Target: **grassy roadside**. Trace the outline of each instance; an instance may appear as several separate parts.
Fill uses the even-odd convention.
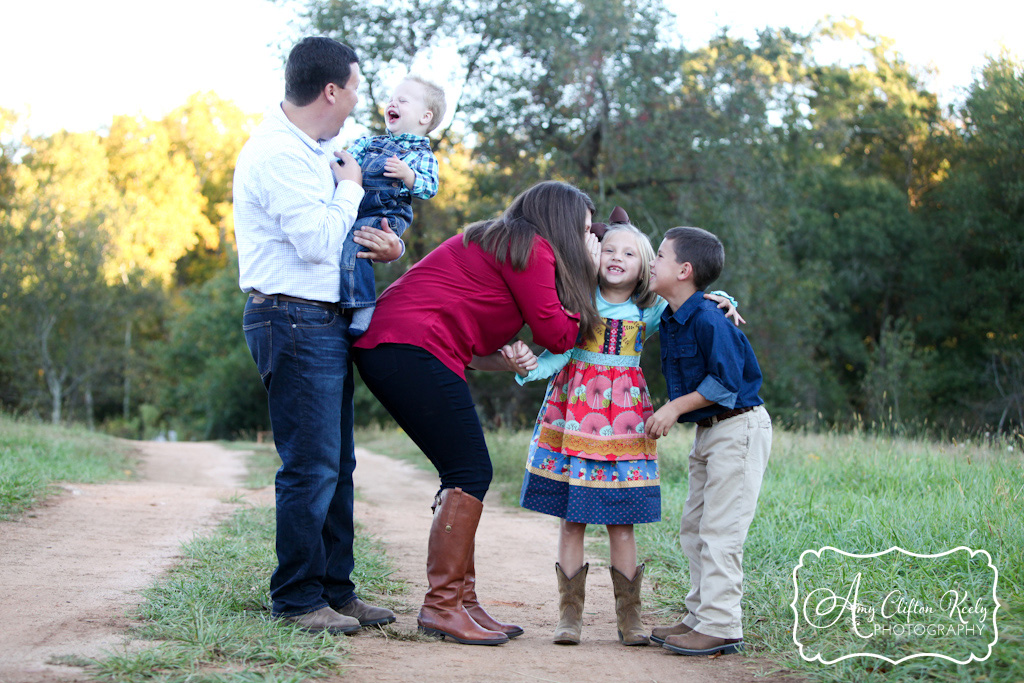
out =
[[[340,672],[347,661],[346,638],[324,634],[312,635],[282,624],[270,616],[268,586],[274,564],[274,508],[245,504],[211,536],[195,540],[183,546],[181,564],[146,591],[138,615],[142,623],[131,633],[135,641],[128,650],[86,663],[96,679],[126,683],[159,681],[296,683]],[[394,607],[405,586],[389,577],[393,571],[378,541],[357,530],[355,580],[360,594],[378,604]],[[273,447],[233,443],[231,447],[255,451],[249,458],[248,486],[261,487],[270,484],[279,462]]]
[[[773,661],[780,671],[792,671],[813,681],[1024,681],[1024,466],[1024,442],[972,443],[942,443],[860,434],[802,434],[777,431],[753,526],[744,549],[745,590],[744,601],[745,635],[751,654]],[[986,661],[960,665],[935,657],[912,659],[895,666],[875,658],[855,657],[831,665],[803,661],[793,641],[793,572],[803,552],[827,546],[858,554],[881,552],[895,545],[918,554],[939,554],[960,546],[988,551],[998,572],[998,596],[1002,604],[996,615],[1000,638]],[[694,429],[680,428],[659,443],[663,502],[663,522],[637,527],[640,556],[647,564],[649,582],[661,623],[675,622],[689,586],[688,567],[679,547],[678,524],[687,491],[687,460]],[[531,432],[497,431],[487,435],[496,477],[493,486],[507,503],[516,504]],[[944,574],[929,577],[916,560],[904,563],[880,579],[902,587],[908,594],[935,595],[935,590],[985,580],[972,567],[943,567]],[[357,433],[357,446],[406,459],[428,469],[432,467],[409,440],[398,430],[373,429]],[[972,651],[983,657],[992,631],[983,637],[954,637],[927,642],[959,659]],[[851,629],[831,629],[818,644],[823,654],[863,652]],[[872,641],[878,652],[896,660],[925,641],[894,637]],[[597,528],[598,546],[593,549],[599,553],[603,529]]]
[[[129,443],[77,427],[59,427],[0,414],[0,520],[13,518],[38,504],[53,493],[57,482],[92,483],[128,479],[134,475],[137,458]]]

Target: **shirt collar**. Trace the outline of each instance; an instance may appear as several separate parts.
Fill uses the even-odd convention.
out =
[[[687,324],[690,318],[699,310],[704,299],[704,292],[699,290],[689,297],[674,313],[669,314],[670,309],[666,308],[665,313],[670,319],[674,319],[678,324],[683,325]]]
[[[425,136],[422,136],[411,133],[403,133],[399,135],[394,135],[389,131],[385,131],[388,137],[397,142],[420,143],[425,143],[429,145],[429,138]]]
[[[317,152],[323,152],[322,145],[326,143],[319,143],[303,131],[290,121],[284,112],[280,102],[276,105],[271,107],[265,114],[265,120],[268,118],[276,122],[277,125],[286,129],[295,135],[305,144],[313,150]]]

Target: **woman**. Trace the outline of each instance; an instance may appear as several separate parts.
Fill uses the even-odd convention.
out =
[[[468,225],[463,234],[448,239],[396,281],[380,297],[369,329],[356,343],[355,359],[364,382],[438,470],[441,482],[428,544],[427,568],[429,588],[417,621],[421,631],[469,644],[497,645],[523,633],[520,627],[495,621],[480,607],[475,590],[474,538],[492,473],[487,446],[465,377],[466,367],[484,370],[514,369],[517,352],[507,345],[525,324],[529,325],[535,342],[558,354],[574,345],[581,325],[591,330],[598,319],[593,296],[597,277],[591,254],[596,254],[600,244],[588,231],[594,206],[588,196],[569,184],[550,181],[538,184],[518,196],[500,218]],[[521,342],[516,345],[534,363],[532,356]]]

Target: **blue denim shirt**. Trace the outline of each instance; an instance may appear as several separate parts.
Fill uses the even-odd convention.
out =
[[[716,405],[687,413],[679,417],[679,422],[694,422],[732,409],[760,405],[764,402],[758,395],[762,382],[762,375],[751,345],[743,333],[718,309],[715,303],[703,298],[704,292],[698,291],[673,313],[669,307],[662,314],[660,329],[662,370],[665,377],[670,401],[696,391]]]

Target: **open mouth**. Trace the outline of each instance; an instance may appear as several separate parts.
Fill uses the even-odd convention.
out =
[[[400,117],[397,112],[392,110],[387,112],[388,123],[393,123],[397,121]]]

